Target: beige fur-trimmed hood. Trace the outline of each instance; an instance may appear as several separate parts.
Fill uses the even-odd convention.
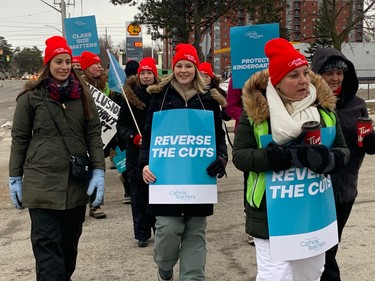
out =
[[[226,104],[226,100],[224,96],[220,94],[218,90],[213,88],[214,89],[210,89],[210,91],[212,98],[218,102],[222,107],[225,107],[227,103]],[[159,85],[151,85],[147,87],[147,92],[151,94],[151,95],[156,94],[161,94],[163,91],[163,87],[162,87]],[[203,94],[205,93],[201,93],[199,94]]]
[[[136,94],[133,89],[136,87],[137,87],[141,88],[142,86],[137,76],[132,76],[126,80],[124,87],[124,91],[127,98],[130,104],[137,108],[141,110],[144,110],[146,107],[146,105],[140,100]],[[156,76],[156,83],[159,83],[159,80]]]
[[[266,90],[269,78],[268,70],[263,70],[254,74],[246,81],[242,90],[242,100],[244,109],[247,114],[254,122],[254,123],[259,124],[264,121],[268,119],[270,115],[268,104],[265,95]],[[323,79],[320,75],[315,74],[311,71],[308,72],[312,83],[316,88],[317,98],[315,104],[327,109],[334,112],[336,104],[336,99],[327,83]]]

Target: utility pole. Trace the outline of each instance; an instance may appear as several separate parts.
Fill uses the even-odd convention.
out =
[[[60,10],[51,5],[43,0],[39,0],[42,2],[60,13],[61,13],[62,23],[62,35],[65,39],[66,36],[65,27],[64,21],[66,17],[66,5],[72,5],[74,6],[75,5],[75,1],[72,2],[74,3],[70,3],[70,0],[68,0],[68,3],[66,4],[65,1],[66,0],[60,0],[60,2],[54,0],[54,5],[60,4]]]

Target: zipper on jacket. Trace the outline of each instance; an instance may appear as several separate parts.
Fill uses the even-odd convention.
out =
[[[61,104],[61,105],[64,110],[66,110],[66,107],[64,103]]]

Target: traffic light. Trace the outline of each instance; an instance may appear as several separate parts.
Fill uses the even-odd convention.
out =
[[[10,62],[10,55],[6,55],[6,61],[9,62]]]

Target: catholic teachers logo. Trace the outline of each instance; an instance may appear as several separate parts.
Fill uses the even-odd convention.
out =
[[[192,200],[196,198],[196,196],[192,194],[188,194],[190,193],[184,189],[174,189],[170,191],[170,195],[174,196],[176,199],[181,200],[187,201]]]
[[[316,251],[320,249],[326,245],[326,242],[322,241],[318,238],[317,237],[313,237],[301,241],[300,244],[301,247],[307,247],[309,251]]]
[[[245,36],[251,39],[259,39],[265,37],[261,34],[259,34],[255,31],[249,31],[245,33]]]

